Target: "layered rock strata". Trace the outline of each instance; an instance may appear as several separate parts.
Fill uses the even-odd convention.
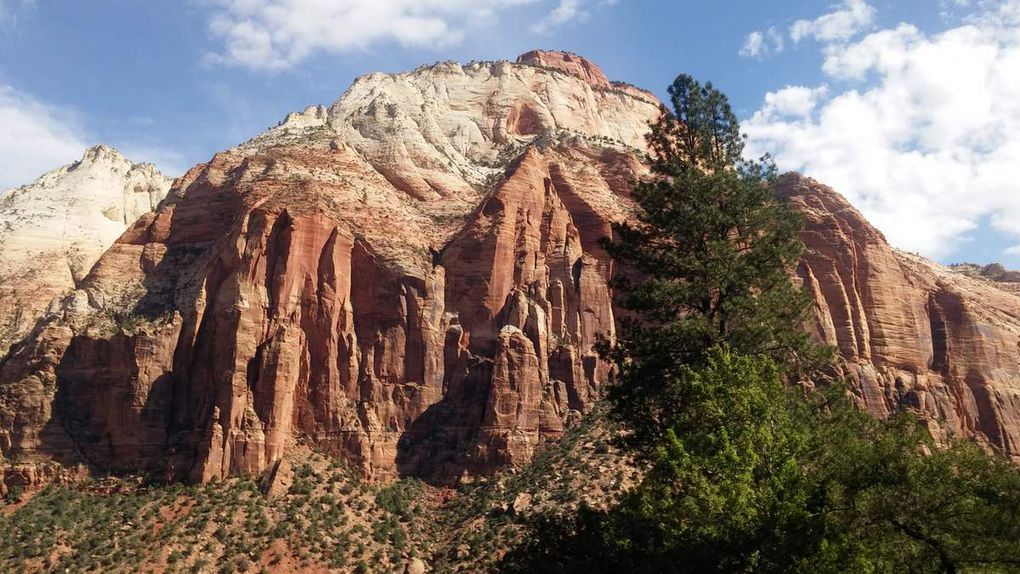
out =
[[[599,337],[613,338],[617,319],[608,283],[614,265],[598,242],[632,212],[627,189],[646,174],[641,139],[660,109],[653,97],[635,88],[609,83],[593,64],[565,54],[531,53],[516,63],[439,64],[404,74],[361,77],[333,106],[308,108],[254,139],[194,168],[176,183],[158,211],[141,218],[107,251],[75,291],[38,324],[32,336],[0,368],[0,453],[26,461],[85,462],[97,469],[150,472],[169,479],[201,481],[269,469],[298,441],[350,461],[374,479],[411,474],[447,484],[526,462],[543,441],[556,438],[591,407],[613,375],[592,349]],[[805,213],[808,251],[798,272],[816,300],[815,336],[840,348],[842,366],[862,404],[880,417],[901,408],[917,411],[939,437],[970,436],[1015,457],[1018,431],[1017,370],[1020,299],[889,247],[884,238],[832,190],[793,175],[783,181],[782,195]]]
[[[880,418],[904,409],[918,414],[938,440],[969,436],[1015,459],[1020,459],[1020,297],[983,280],[970,278],[928,260],[891,248],[881,233],[835,191],[808,178],[792,175],[784,177],[779,192],[807,217],[803,239],[808,248],[797,271],[816,301],[813,331],[818,339],[837,348],[844,362],[842,374],[849,378],[860,404]]]
[[[158,212],[142,218],[99,260],[92,272],[0,370],[0,451],[24,458],[82,459],[98,469],[153,472],[196,481],[265,470],[298,440],[352,461],[374,478],[412,473],[445,483],[527,461],[541,441],[558,436],[591,405],[610,375],[592,350],[597,338],[613,336],[614,318],[607,281],[613,269],[597,243],[627,211],[626,188],[646,172],[637,149],[659,106],[652,96],[594,83],[567,68],[501,62],[463,66],[445,63],[402,75],[363,77],[331,108],[310,108],[233,151],[224,152],[180,178]]]
[[[55,297],[75,288],[99,258],[128,227],[143,214],[153,211],[169,190],[172,181],[150,164],[133,163],[112,148],[100,145],[87,149],[81,160],[48,173],[31,184],[0,193],[0,357],[4,354],[8,345],[24,335]]]

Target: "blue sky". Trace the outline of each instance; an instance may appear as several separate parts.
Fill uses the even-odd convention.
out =
[[[1001,261],[1020,268],[1020,181],[1010,182],[1001,166],[1020,158],[1020,139],[989,126],[1020,126],[1020,98],[998,78],[1014,69],[1020,8],[1015,0],[652,1],[643,0],[0,0],[0,123],[0,188],[24,182],[81,154],[80,147],[101,142],[113,145],[133,159],[152,161],[173,175],[271,126],[289,112],[335,101],[357,75],[375,71],[401,72],[435,60],[511,59],[532,48],[572,50],[600,64],[608,75],[660,93],[680,71],[711,81],[727,93],[752,137],[752,150],[773,152],[782,168],[802,170],[846,193],[898,246],[946,261]],[[986,72],[962,89],[938,69],[947,58],[956,58],[964,71],[984,65]],[[987,112],[958,123],[955,119],[972,101]]]

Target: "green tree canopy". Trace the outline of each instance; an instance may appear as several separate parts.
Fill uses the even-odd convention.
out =
[[[566,519],[543,517],[533,523],[528,541],[507,558],[507,572],[801,572],[805,573],[994,572],[1020,571],[1020,474],[1013,465],[965,442],[938,448],[917,420],[903,414],[881,422],[858,410],[840,385],[817,393],[786,385],[794,375],[828,356],[828,350],[815,347],[801,330],[810,301],[792,282],[791,271],[801,252],[798,217],[774,196],[775,169],[769,161],[745,162],[739,126],[723,93],[681,75],[670,88],[672,108],[654,125],[649,139],[654,179],[635,185],[636,221],[614,227],[615,239],[604,244],[625,271],[615,281],[620,306],[628,313],[615,344],[604,343],[602,351],[619,369],[618,383],[609,391],[613,415],[629,434],[628,445],[649,468],[644,480],[609,511],[584,510]]]
[[[674,111],[664,110],[649,136],[654,179],[636,184],[632,192],[637,205],[634,221],[614,225],[615,241],[604,240],[605,248],[627,270],[614,279],[618,303],[626,312],[616,344],[603,349],[604,356],[619,365],[622,383],[612,390],[616,410],[634,429],[640,443],[660,435],[667,427],[676,398],[664,396],[667,382],[679,368],[704,362],[708,349],[722,345],[743,353],[768,355],[784,369],[807,360],[815,363],[824,351],[810,345],[801,328],[811,300],[790,282],[790,273],[804,247],[799,239],[800,217],[774,196],[775,168],[767,158],[757,162],[742,160],[743,137],[725,96],[708,84],[702,86],[684,74],[669,87]]]

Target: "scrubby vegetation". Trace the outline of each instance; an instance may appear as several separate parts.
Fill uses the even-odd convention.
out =
[[[839,382],[819,377],[831,351],[813,345],[800,330],[810,303],[790,281],[790,269],[800,254],[797,219],[773,194],[775,170],[768,161],[743,161],[740,130],[723,94],[682,75],[670,89],[674,111],[655,126],[651,140],[656,179],[637,185],[638,223],[619,225],[607,251],[631,272],[616,282],[620,305],[631,313],[614,342],[602,344],[603,357],[617,364],[618,378],[607,403],[539,452],[530,464],[452,491],[410,479],[371,485],[345,465],[300,447],[260,484],[251,476],[198,486],[157,486],[126,478],[51,485],[39,490],[10,487],[0,507],[0,572],[256,572],[322,570],[359,573],[400,572],[414,560],[423,559],[431,572],[815,572],[1020,572],[1020,471],[968,442],[937,446],[920,422],[906,415],[879,421],[859,411]],[[131,298],[108,306],[107,326],[123,332],[137,329]],[[794,384],[806,377],[830,384],[820,392]]]
[[[75,572],[271,572],[278,569],[347,572],[401,572],[412,559],[421,558],[432,572],[494,572],[503,556],[519,545],[533,516],[563,515],[583,506],[605,507],[638,481],[639,472],[614,444],[616,427],[598,410],[558,441],[541,448],[532,464],[520,469],[506,469],[494,477],[455,489],[440,488],[412,479],[372,484],[342,463],[311,452],[295,453],[289,484],[277,495],[267,495],[253,478],[239,478],[197,486],[145,484],[141,479],[118,478],[48,486],[38,492],[12,488],[0,507],[0,572],[70,571]]]
[[[285,494],[267,499],[253,479],[233,479],[201,486],[149,486],[125,479],[110,479],[67,486],[51,484],[19,506],[10,507],[23,493],[11,491],[0,514],[0,571],[132,572],[164,569],[169,572],[268,572],[284,563],[294,570],[314,567],[342,572],[368,571],[400,571],[411,557],[428,554],[430,533],[422,528],[435,522],[425,517],[424,488],[418,481],[401,481],[383,486],[368,484],[344,465],[311,455],[294,469],[293,483]]]

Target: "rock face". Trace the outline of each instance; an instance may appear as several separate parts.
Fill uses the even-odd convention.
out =
[[[816,301],[814,331],[818,339],[835,346],[845,361],[843,375],[848,376],[859,402],[878,417],[905,409],[917,413],[937,438],[973,437],[1015,459],[1020,459],[1020,298],[986,281],[970,278],[925,259],[892,249],[881,234],[836,192],[810,179],[793,175],[784,177],[779,192],[805,214],[807,225],[802,237],[808,248],[798,271]]]
[[[566,73],[583,79],[593,87],[607,89],[611,87],[611,83],[601,69],[582,57],[569,53],[556,51],[534,50],[518,56],[517,62],[562,71]]]
[[[636,151],[659,105],[650,95],[591,84],[587,78],[532,65],[500,62],[463,66],[446,63],[395,76],[377,74],[359,79],[335,105],[292,114],[276,128],[195,168],[178,181],[158,211],[134,223],[26,343],[0,369],[0,451],[26,459],[84,460],[95,467],[120,471],[146,470],[197,481],[267,469],[298,439],[354,462],[373,478],[412,473],[445,483],[526,461],[541,441],[556,437],[588,408],[610,374],[591,349],[599,335],[613,337],[614,319],[607,282],[612,265],[597,243],[626,214],[628,182],[646,173]]]
[[[598,241],[630,213],[629,184],[646,175],[641,140],[660,106],[642,90],[607,82],[595,66],[572,55],[533,52],[516,63],[439,64],[409,73],[360,77],[337,103],[292,114],[274,129],[193,169],[176,183],[159,209],[133,224],[0,369],[0,453],[26,461],[82,462],[106,470],[156,472],[169,479],[203,480],[270,469],[298,441],[357,464],[374,479],[408,473],[446,484],[527,461],[541,442],[558,436],[589,409],[613,375],[592,349],[598,337],[614,337],[616,319],[607,282],[614,268]],[[1011,454],[1016,452],[1017,299],[1003,292],[987,299],[980,284],[896,252],[837,195],[808,181],[790,179],[783,193],[808,214],[810,251],[800,272],[818,299],[818,337],[840,345],[863,402],[879,415],[897,408],[918,408],[940,432],[974,435]]]
[[[74,288],[82,280],[102,254],[141,215],[152,211],[165,196],[172,182],[149,164],[134,164],[108,146],[97,146],[87,150],[81,160],[48,173],[29,185],[8,190],[0,195],[0,357],[5,353],[8,345],[23,334],[56,296]]]

